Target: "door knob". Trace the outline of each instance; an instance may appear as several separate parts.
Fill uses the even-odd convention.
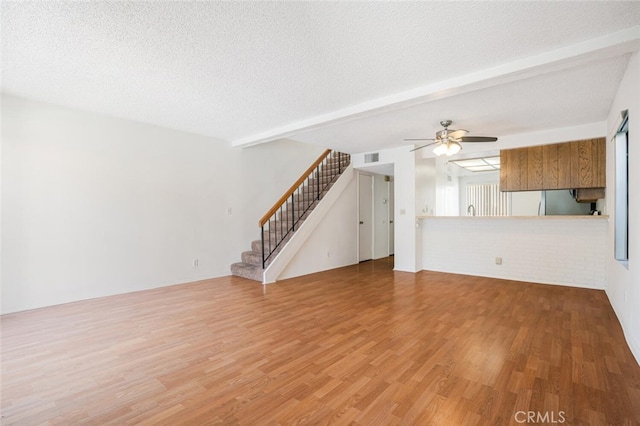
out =
[[[359,224],[364,224],[364,222],[363,221],[359,221]]]

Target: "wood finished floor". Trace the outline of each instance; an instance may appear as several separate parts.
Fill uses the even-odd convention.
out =
[[[35,424],[302,424],[411,425],[518,424],[514,416],[518,411],[547,413],[547,421],[567,419],[564,424],[597,425],[640,424],[640,368],[632,356],[605,294],[601,291],[532,284],[430,272],[414,274],[391,271],[391,258],[285,281],[265,287],[241,278],[229,277],[35,310],[2,316],[2,424],[30,425]]]

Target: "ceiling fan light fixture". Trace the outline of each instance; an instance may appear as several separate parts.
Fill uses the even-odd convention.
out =
[[[448,150],[447,143],[441,142],[439,142],[433,150],[434,154],[435,154],[438,156],[444,155],[446,154]]]
[[[449,142],[447,148],[446,155],[449,156],[457,154],[462,148],[460,144],[457,142]]]
[[[454,155],[459,152],[462,148],[458,142],[452,141],[448,141],[444,142],[439,142],[433,150],[433,152],[438,156],[444,155],[449,156]]]

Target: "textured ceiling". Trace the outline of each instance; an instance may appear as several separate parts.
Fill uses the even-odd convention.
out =
[[[511,80],[507,72],[484,88],[482,72],[587,42],[640,24],[640,2],[154,2],[1,2],[2,92],[212,136],[232,142],[250,143],[270,139],[255,135],[290,138],[354,152],[402,144],[402,137],[431,136],[441,119],[450,118],[476,134],[502,135],[604,120],[627,61],[626,51],[637,49],[637,43],[603,54],[594,47],[579,63],[560,66],[564,56],[532,68],[536,74]],[[443,94],[390,109],[361,108],[339,121],[323,119],[345,109],[457,78],[463,83],[446,86],[454,95]],[[455,91],[468,82],[471,75],[477,87]]]
[[[501,136],[533,132],[560,127],[568,127],[605,120],[627,63],[627,56],[621,56],[591,63],[588,67],[579,67],[543,74],[538,76],[412,106],[324,127],[297,135],[297,139],[310,143],[330,145],[335,149],[353,152],[362,152],[401,145],[404,138],[433,138],[436,131],[442,129],[439,123],[442,119],[453,119],[452,129],[465,129],[470,131],[469,135],[486,136]],[[492,149],[496,144],[484,144]]]

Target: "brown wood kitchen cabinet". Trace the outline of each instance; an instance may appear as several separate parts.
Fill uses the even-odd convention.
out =
[[[598,188],[604,188],[606,184],[606,177],[605,138],[597,138],[570,142],[505,150],[501,150],[500,191],[517,191],[540,190]]]

